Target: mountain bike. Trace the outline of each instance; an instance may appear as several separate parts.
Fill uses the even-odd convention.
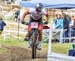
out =
[[[36,58],[36,51],[38,43],[37,44],[38,40],[38,24],[39,26],[38,22],[31,22],[32,33],[29,41],[32,41],[31,45],[30,45],[32,49],[32,57],[33,59]]]
[[[31,25],[32,32],[31,30],[31,35],[29,41],[32,51],[32,59],[35,59],[36,57],[36,51],[37,53],[36,49],[37,51],[38,41],[38,29],[39,23],[37,22],[31,22],[30,27]],[[25,22],[25,25],[27,25],[29,24]],[[45,26],[44,25],[44,27],[45,27]]]

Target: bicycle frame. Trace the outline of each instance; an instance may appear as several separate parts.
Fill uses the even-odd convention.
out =
[[[36,58],[36,54],[37,42],[38,30],[36,29],[32,29],[32,40],[33,38],[32,42],[32,46],[31,44],[32,50],[32,57],[33,59]]]
[[[34,23],[31,24],[32,26],[31,25],[32,29],[32,33],[30,39],[30,40],[32,43],[31,42],[32,53],[32,57],[33,59],[36,58],[36,51],[37,47],[38,43],[37,45],[38,37],[38,24],[34,22]]]

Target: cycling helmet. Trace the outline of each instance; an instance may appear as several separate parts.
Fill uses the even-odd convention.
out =
[[[40,3],[39,3],[35,5],[36,11],[42,12],[41,11],[43,7],[44,6]]]

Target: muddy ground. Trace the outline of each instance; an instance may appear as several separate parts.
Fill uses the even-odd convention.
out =
[[[41,50],[37,50],[37,58],[36,59],[32,59],[31,54],[31,49],[26,47],[12,46],[6,46],[2,45],[0,49],[0,61],[47,61],[47,50],[48,49],[44,48]]]

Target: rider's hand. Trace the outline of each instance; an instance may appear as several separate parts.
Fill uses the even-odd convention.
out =
[[[30,24],[24,21],[21,21],[22,24],[28,25]]]
[[[25,24],[25,22],[23,21],[20,22],[23,24]]]
[[[48,24],[48,21],[45,21],[44,24]]]

